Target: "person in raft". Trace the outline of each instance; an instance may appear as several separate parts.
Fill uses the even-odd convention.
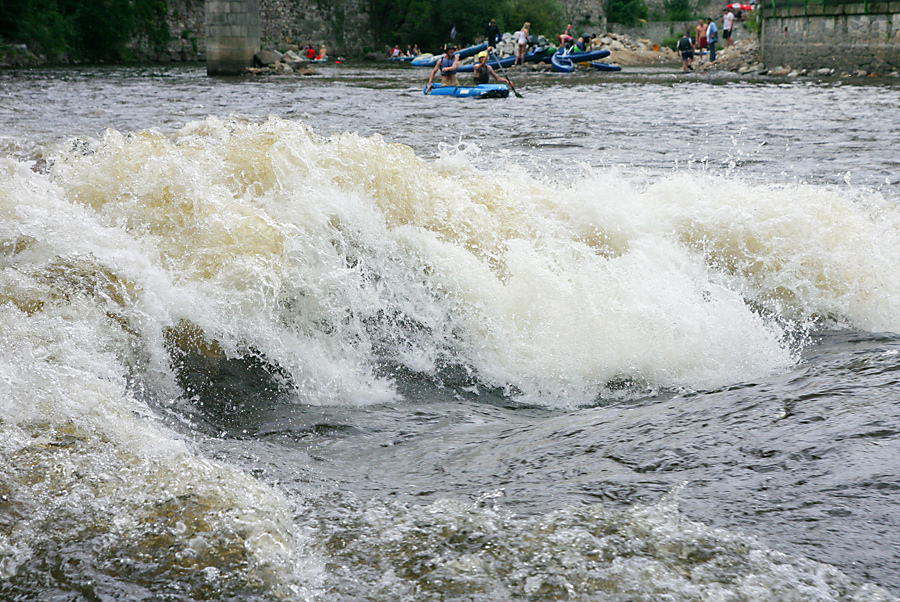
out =
[[[459,65],[459,58],[454,54],[456,50],[455,44],[451,42],[446,45],[444,54],[436,63],[430,75],[426,89],[426,93],[430,93],[435,75],[440,71],[442,86],[458,87],[459,85],[456,77],[457,69]]]
[[[480,51],[477,56],[478,62],[474,65],[473,70],[474,80],[476,85],[488,83],[489,79],[491,76],[496,80],[507,85],[511,85],[507,79],[499,77],[490,65],[487,64],[488,56],[488,51]]]

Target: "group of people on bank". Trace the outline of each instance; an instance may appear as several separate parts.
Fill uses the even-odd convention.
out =
[[[498,82],[511,85],[507,78],[499,76],[487,61],[502,40],[502,35],[495,20],[491,18],[485,35],[488,46],[487,50],[479,52],[473,70],[475,84],[486,84],[492,77]],[[460,59],[454,54],[459,47],[454,43],[449,43],[444,48],[444,54],[435,65],[429,77],[426,93],[430,92],[435,78],[439,73],[442,86],[460,86],[456,77]],[[564,33],[556,36],[560,46],[580,52],[588,51],[595,34],[582,34],[576,39],[571,34],[572,26],[568,25]],[[524,65],[526,52],[531,42],[529,22],[525,22],[521,29],[513,34],[516,56],[513,65]],[[420,54],[416,45],[416,55]]]
[[[405,50],[401,50],[399,46],[395,45],[390,52],[390,58],[409,57],[414,57],[419,56],[422,54],[417,44],[413,46],[407,45]]]
[[[680,52],[682,63],[682,72],[693,71],[692,63],[696,53],[702,61],[704,48],[708,50],[710,63],[716,61],[716,45],[719,41],[719,31],[715,18],[706,19],[700,18],[694,30],[694,37],[689,30],[679,39],[676,45],[676,50]],[[726,48],[734,45],[732,37],[735,15],[731,9],[725,7],[722,18],[722,37]]]
[[[566,49],[575,52],[588,52],[591,48],[592,41],[596,38],[595,34],[583,33],[576,38],[571,34],[572,26],[568,25],[563,33],[556,36],[558,47]]]
[[[321,45],[318,51],[311,45],[307,44],[304,50],[304,55],[307,59],[311,61],[318,60],[323,60],[327,59],[327,52],[326,48],[324,44]]]
[[[499,76],[489,64],[488,60],[502,40],[502,36],[495,19],[491,19],[487,28],[485,36],[488,46],[486,50],[480,52],[476,55],[477,61],[473,68],[474,83],[478,85],[488,83],[491,77],[498,82],[511,86],[510,81],[505,77]],[[443,55],[435,65],[430,74],[426,89],[426,93],[431,91],[435,77],[440,74],[441,86],[460,86],[456,77],[459,64],[459,57],[454,54],[459,47],[454,43],[450,43],[445,46]],[[514,34],[514,38],[516,46],[516,58],[514,64],[525,64],[525,56],[530,40],[530,23],[526,22],[521,29]]]

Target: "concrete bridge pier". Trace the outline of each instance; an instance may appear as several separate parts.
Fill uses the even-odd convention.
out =
[[[252,66],[254,55],[260,50],[260,13],[259,0],[205,0],[205,16],[207,32],[206,45],[207,75],[233,75],[243,73],[245,68]]]

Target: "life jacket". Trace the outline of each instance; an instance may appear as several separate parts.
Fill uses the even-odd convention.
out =
[[[474,78],[475,84],[484,84],[488,83],[490,75],[489,68],[486,63],[483,69],[473,69]]]

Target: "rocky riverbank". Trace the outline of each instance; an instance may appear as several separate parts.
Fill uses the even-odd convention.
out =
[[[4,43],[0,42],[0,68],[31,67],[41,65],[46,63],[46,59],[33,53],[25,44],[18,44]]]
[[[900,71],[895,71],[888,73],[871,73],[864,70],[857,70],[852,72],[836,70],[832,68],[810,69],[794,69],[789,65],[780,65],[768,66],[763,64],[760,59],[759,45],[756,40],[745,39],[737,42],[731,48],[717,48],[716,62],[712,63],[708,61],[708,53],[704,53],[702,58],[696,57],[693,63],[694,72],[705,72],[726,71],[749,76],[802,77],[880,77],[884,76],[900,78]]]
[[[900,78],[900,70],[887,73],[868,72],[864,70],[840,71],[828,68],[814,69],[794,69],[789,65],[764,65],[760,59],[759,43],[751,38],[737,41],[731,48],[718,48],[717,59],[713,64],[708,59],[708,51],[694,59],[693,68],[695,73],[729,72],[747,76],[804,77],[889,77]],[[610,55],[602,61],[623,67],[651,65],[673,65],[673,69],[680,69],[681,60],[678,53],[667,47],[652,43],[649,39],[633,39],[623,34],[608,33],[600,36],[594,40],[593,48],[610,50]],[[292,48],[284,53],[268,50],[257,53],[255,60],[256,66],[247,69],[247,74],[262,75],[315,75],[314,62],[308,61]],[[0,68],[38,67],[47,64],[46,59],[35,54],[23,44],[0,43]],[[551,70],[549,63],[531,63],[524,67],[531,70]],[[371,55],[366,60],[386,60],[387,56]],[[510,42],[510,48],[506,49],[501,45],[500,50],[514,51]]]

